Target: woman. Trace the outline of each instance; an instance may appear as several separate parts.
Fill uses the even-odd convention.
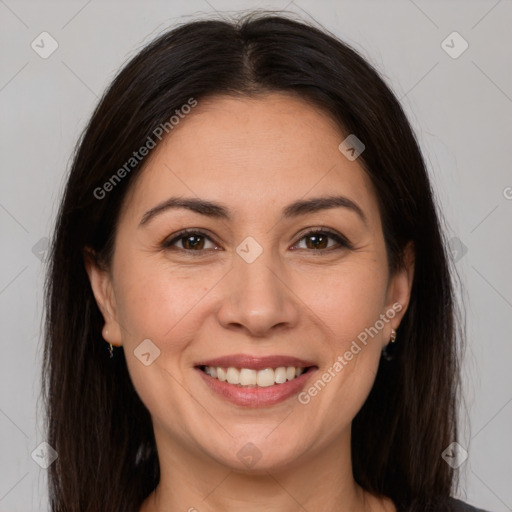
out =
[[[57,220],[48,275],[44,388],[48,419],[48,442],[59,455],[48,471],[52,511],[273,511],[420,511],[477,510],[449,496],[455,491],[456,473],[446,451],[456,448],[459,338],[447,252],[422,154],[400,104],[370,64],[331,34],[289,18],[258,12],[235,22],[195,21],[169,31],[147,46],[126,65],[106,92],[79,142]]]

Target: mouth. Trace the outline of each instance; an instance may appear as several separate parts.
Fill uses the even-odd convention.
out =
[[[236,405],[247,407],[266,407],[276,404],[292,397],[297,394],[303,389],[313,373],[319,368],[311,362],[289,356],[278,356],[256,357],[244,355],[235,355],[200,362],[195,368],[202,380],[214,394]]]
[[[258,370],[251,368],[239,368],[231,367],[225,368],[218,366],[211,366],[201,365],[198,368],[207,375],[221,382],[226,382],[231,385],[248,388],[263,388],[283,384],[287,382],[292,381],[316,367],[312,366],[306,367],[282,366],[275,368],[266,368]]]

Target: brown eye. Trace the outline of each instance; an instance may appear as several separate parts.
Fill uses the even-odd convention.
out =
[[[168,249],[176,246],[176,249],[191,252],[202,252],[205,250],[217,248],[217,245],[205,234],[200,231],[187,230],[182,232],[162,244],[162,247]],[[212,245],[212,247],[205,247],[208,240]],[[178,245],[175,244],[182,244]]]
[[[316,249],[326,249],[328,246],[328,242],[330,237],[324,234],[313,234],[308,236],[304,238],[312,243],[306,243],[307,248]]]
[[[306,239],[306,249],[319,252],[343,247],[352,248],[352,246],[346,238],[338,234],[322,229],[324,230],[312,230],[302,237],[299,242]],[[334,244],[329,245],[329,239],[334,240],[338,245]]]
[[[191,250],[200,249],[204,248],[204,237],[201,235],[188,235],[186,236],[181,238],[182,244],[183,244],[183,248],[188,250],[191,249]]]
[[[175,249],[189,253],[199,253],[208,251],[214,249],[218,249],[218,246],[205,233],[195,230],[186,230],[179,233],[163,243],[162,247],[166,249]],[[306,246],[300,249],[310,250],[308,251],[321,253],[342,248],[352,248],[352,244],[346,238],[339,234],[323,229],[313,230],[305,234],[298,242],[306,240]],[[328,240],[334,240],[336,243],[330,245]],[[206,247],[209,242],[211,247]]]

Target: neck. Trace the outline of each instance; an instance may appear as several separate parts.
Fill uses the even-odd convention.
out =
[[[278,468],[266,468],[243,471],[232,469],[213,460],[201,452],[185,447],[182,443],[174,442],[155,429],[160,465],[160,483],[145,501],[140,512],[171,512],[178,511],[201,512],[233,512],[241,510],[245,512],[291,512],[313,510],[325,512],[396,512],[395,508],[390,499],[380,499],[364,491],[353,479],[350,451],[350,434],[341,437],[337,443],[312,455],[304,456]]]

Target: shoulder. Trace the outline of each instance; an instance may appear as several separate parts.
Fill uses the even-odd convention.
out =
[[[450,509],[454,512],[490,512],[479,508],[474,507],[460,500],[454,498],[450,498],[450,504],[452,508]]]
[[[417,503],[406,509],[398,507],[396,509],[397,512],[491,512],[491,511],[478,508],[475,507],[455,498],[442,497],[442,498],[433,499],[427,504],[421,505]]]

